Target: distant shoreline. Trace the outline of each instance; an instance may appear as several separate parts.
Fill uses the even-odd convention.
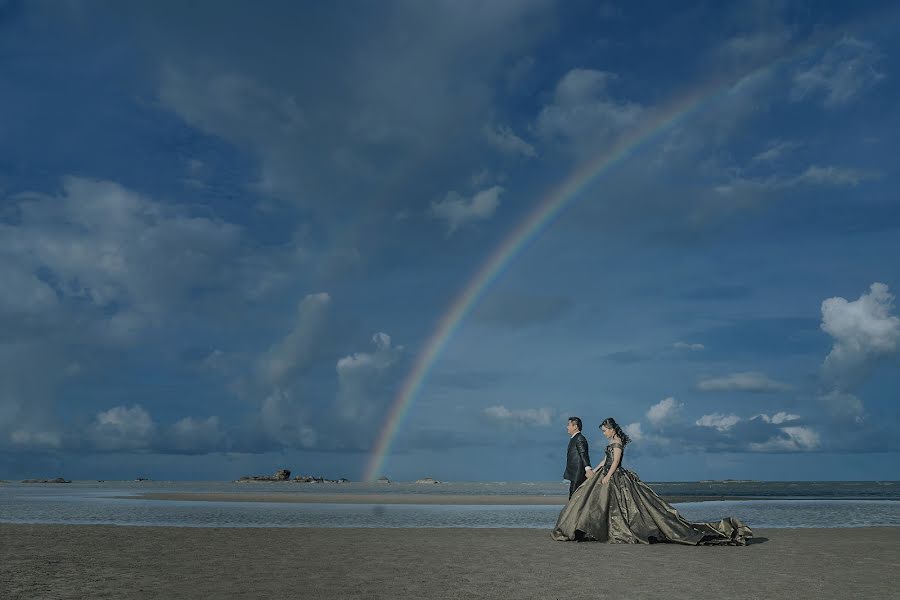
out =
[[[135,495],[115,496],[115,498],[172,501],[213,502],[254,502],[316,504],[378,504],[435,505],[565,505],[567,498],[565,494],[549,496],[527,495],[473,495],[451,494],[368,494],[258,493],[203,493],[181,492],[149,492]],[[662,496],[669,503],[720,501],[742,501],[758,499],[749,497],[733,496]]]

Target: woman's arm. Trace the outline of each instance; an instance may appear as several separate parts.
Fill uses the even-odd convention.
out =
[[[596,472],[600,471],[605,463],[606,459],[604,455],[604,460],[600,463],[593,469],[589,466],[585,467],[585,471],[588,478],[592,477]]]
[[[611,477],[618,467],[621,461],[622,453],[622,448],[615,446],[613,449],[613,458],[612,463],[607,473],[603,479],[601,483],[608,483]]]

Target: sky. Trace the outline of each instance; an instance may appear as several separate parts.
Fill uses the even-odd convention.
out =
[[[649,482],[718,479],[803,480],[896,480],[900,465],[900,204],[896,158],[900,153],[900,11],[893,2],[602,2],[579,0],[268,2],[0,1],[0,478],[215,480],[276,471],[356,480],[383,474],[394,480],[556,481],[564,470],[567,416],[581,416],[596,463],[603,454],[599,422],[613,416],[632,437],[624,463]]]

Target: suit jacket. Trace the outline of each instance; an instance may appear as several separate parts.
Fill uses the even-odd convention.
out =
[[[563,478],[572,482],[586,479],[585,471],[585,467],[590,466],[588,442],[582,433],[578,431],[570,440],[568,445],[566,469]]]

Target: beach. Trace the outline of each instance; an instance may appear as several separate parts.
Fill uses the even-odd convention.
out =
[[[496,598],[524,599],[577,598],[809,598],[887,599],[900,594],[900,527],[882,527],[846,529],[760,529],[747,547],[690,547],[666,544],[643,546],[553,542],[545,530],[513,529],[375,529],[215,528],[0,524],[0,588],[4,600],[80,598],[226,598],[383,599]]]

